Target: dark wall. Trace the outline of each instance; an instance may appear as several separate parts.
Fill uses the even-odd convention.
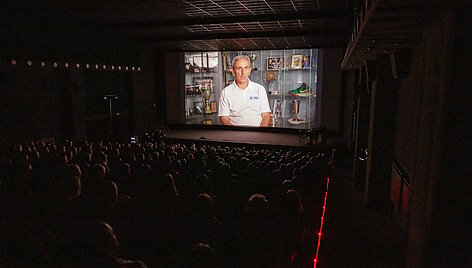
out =
[[[111,137],[118,138],[125,138],[134,132],[134,107],[132,74],[127,72],[87,71],[81,73],[84,83],[83,96],[85,116],[76,118],[77,120],[86,121],[86,126],[87,130],[86,137],[107,139]],[[112,97],[110,108],[110,100],[104,98],[107,96],[116,96],[117,100]],[[111,107],[112,118],[110,123],[110,109]]]
[[[14,58],[21,60],[35,60],[84,62],[137,65],[139,53],[137,43],[131,38],[114,32],[95,24],[88,23],[67,14],[45,9],[30,9],[26,7],[0,10],[0,29],[2,33],[0,56],[2,60]]]
[[[37,137],[42,138],[54,136],[59,132],[60,124],[59,110],[57,89],[59,83],[55,73],[44,71],[22,68],[10,68],[0,67],[0,143],[7,140],[26,139],[33,137]]]
[[[82,21],[76,18],[46,10],[32,10],[14,8],[1,10],[0,30],[2,37],[0,44],[0,95],[2,99],[0,114],[1,121],[0,126],[1,141],[20,140],[45,137],[84,139],[86,137],[99,137],[110,138],[108,104],[102,97],[107,94],[114,94],[119,97],[113,104],[113,111],[121,113],[113,116],[115,136],[124,136],[132,134],[136,131],[134,109],[135,103],[140,106],[138,118],[156,118],[152,113],[155,96],[148,96],[146,92],[154,92],[153,67],[153,51],[143,50],[133,39]],[[142,59],[147,59],[146,65],[141,67]],[[144,119],[138,122],[140,126],[145,125]],[[138,127],[139,132],[146,127]],[[111,70],[112,64],[116,69]],[[31,61],[31,65],[26,62]]]
[[[181,124],[185,122],[184,85],[184,78],[183,53],[171,52],[165,54],[165,69],[163,73],[165,74],[165,85],[166,111],[167,123],[172,124]]]
[[[341,105],[343,109],[341,113],[342,119],[342,133],[343,141],[347,146],[350,150],[354,150],[353,145],[354,140],[353,133],[353,125],[354,121],[353,114],[357,108],[355,98],[356,97],[355,93],[356,83],[358,82],[356,79],[356,72],[349,72],[345,71],[347,72],[343,72],[343,76],[344,82],[342,86],[342,95],[341,100],[343,101],[342,105]]]
[[[421,98],[422,90],[419,86],[419,79],[421,75],[420,48],[415,48],[412,52],[411,57],[402,63],[398,63],[398,66],[406,65],[410,65],[410,71],[408,76],[401,80],[401,85],[398,89],[398,106],[396,140],[394,150],[394,157],[404,166],[406,170],[411,172],[413,168],[415,153],[413,149],[415,145],[415,134],[417,123],[417,107],[419,99]]]
[[[165,116],[159,114],[163,108],[162,103],[164,99],[159,97],[159,88],[163,86],[159,79],[162,79],[162,74],[157,73],[155,69],[156,63],[160,57],[150,48],[144,48],[140,50],[140,59],[142,71],[138,73],[132,73],[133,88],[132,97],[133,95],[134,120],[135,134],[142,135],[146,132],[159,126],[162,125],[162,121]]]
[[[321,102],[321,113],[320,124],[329,130],[337,133],[342,130],[341,113],[341,105],[343,105],[341,85],[342,85],[342,77],[341,64],[343,56],[343,49],[323,49],[322,80],[321,78],[322,83],[321,87],[322,91]]]
[[[105,71],[43,68],[37,67],[15,66],[2,66],[0,70],[0,91],[1,103],[0,116],[1,120],[0,131],[1,142],[10,141],[23,141],[33,138],[46,138],[53,137],[59,139],[71,138],[81,140],[87,137],[104,138],[110,138],[109,125],[109,102],[103,99],[105,95],[113,94],[119,97],[112,102],[114,126],[114,136],[125,136],[134,133],[134,124],[133,81],[131,73]]]
[[[470,63],[472,56],[472,48],[469,43],[472,38],[472,31],[466,22],[472,21],[472,7],[468,4],[450,10],[437,17],[429,27],[424,31],[421,44],[413,50],[410,75],[401,81],[397,118],[396,139],[394,146],[394,155],[408,171],[411,175],[411,196],[408,226],[408,254],[405,267],[470,267],[472,263],[470,254],[472,231],[470,224],[472,215],[471,204],[472,175],[469,163],[472,150],[471,144],[472,130],[470,111],[472,99],[472,69]]]
[[[386,55],[379,55],[372,63],[377,64],[378,75],[372,82],[368,140],[369,146],[368,176],[377,180],[378,187],[370,187],[371,182],[365,179],[369,192],[374,194],[374,203],[389,198],[388,187],[391,175],[390,171],[392,160],[409,182],[401,192],[408,199],[401,199],[402,214],[398,215],[399,211],[392,211],[392,216],[401,216],[406,230],[405,242],[407,251],[404,267],[471,267],[472,229],[472,196],[469,191],[472,187],[472,170],[469,163],[472,158],[472,119],[470,115],[472,99],[472,48],[469,43],[472,38],[472,30],[467,22],[472,21],[472,6],[459,1],[448,3],[424,30],[421,36],[421,43],[408,50],[394,50],[394,57],[399,78],[392,78],[391,61]],[[383,168],[377,172],[372,172],[373,168]],[[351,86],[352,77],[345,85]],[[392,158],[382,161],[384,157]],[[350,71],[348,77],[354,73]]]

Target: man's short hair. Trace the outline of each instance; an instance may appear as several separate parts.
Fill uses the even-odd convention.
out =
[[[251,64],[251,62],[249,57],[245,55],[237,55],[237,56],[233,58],[232,63],[232,68],[234,68],[235,62],[238,60],[243,59],[247,59],[249,63],[250,66]]]

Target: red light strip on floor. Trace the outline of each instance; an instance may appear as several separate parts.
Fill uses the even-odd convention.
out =
[[[314,261],[314,266],[312,267],[316,268],[318,257],[319,250],[320,246],[322,232],[323,224],[325,213],[326,204],[328,192],[329,182],[329,177],[325,177],[327,178],[326,190],[324,199],[323,210],[321,219],[320,228],[318,235],[318,241],[317,246],[316,253]]]

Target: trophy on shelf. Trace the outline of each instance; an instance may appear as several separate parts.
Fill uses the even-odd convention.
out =
[[[293,106],[293,110],[295,117],[293,119],[296,121],[300,120],[298,118],[299,109],[300,101],[298,100],[293,100],[292,102]]]
[[[294,118],[288,119],[289,123],[294,124],[300,124],[305,122],[305,120],[303,119],[298,118],[299,109],[300,105],[300,100],[293,100],[292,102],[293,108]]]
[[[277,123],[277,116],[275,115],[271,115],[270,118],[270,125],[271,127],[275,127]]]
[[[256,71],[257,69],[257,67],[255,65],[255,61],[257,57],[258,56],[254,53],[253,52],[250,56],[251,62],[251,66],[252,70]]]
[[[277,76],[275,72],[273,71],[268,71],[265,76],[266,82],[269,83],[269,94],[274,94],[274,95],[278,94],[278,90],[274,91],[273,88],[274,81],[276,80]]]
[[[205,102],[205,106],[204,113],[207,114],[211,114],[211,108],[209,104],[210,94],[211,96],[211,90],[210,88],[205,86],[206,87],[203,87],[202,91]]]

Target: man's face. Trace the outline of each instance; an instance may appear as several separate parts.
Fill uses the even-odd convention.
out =
[[[233,76],[234,76],[238,85],[246,85],[251,72],[251,68],[248,60],[244,58],[237,60],[234,64],[232,71]]]

